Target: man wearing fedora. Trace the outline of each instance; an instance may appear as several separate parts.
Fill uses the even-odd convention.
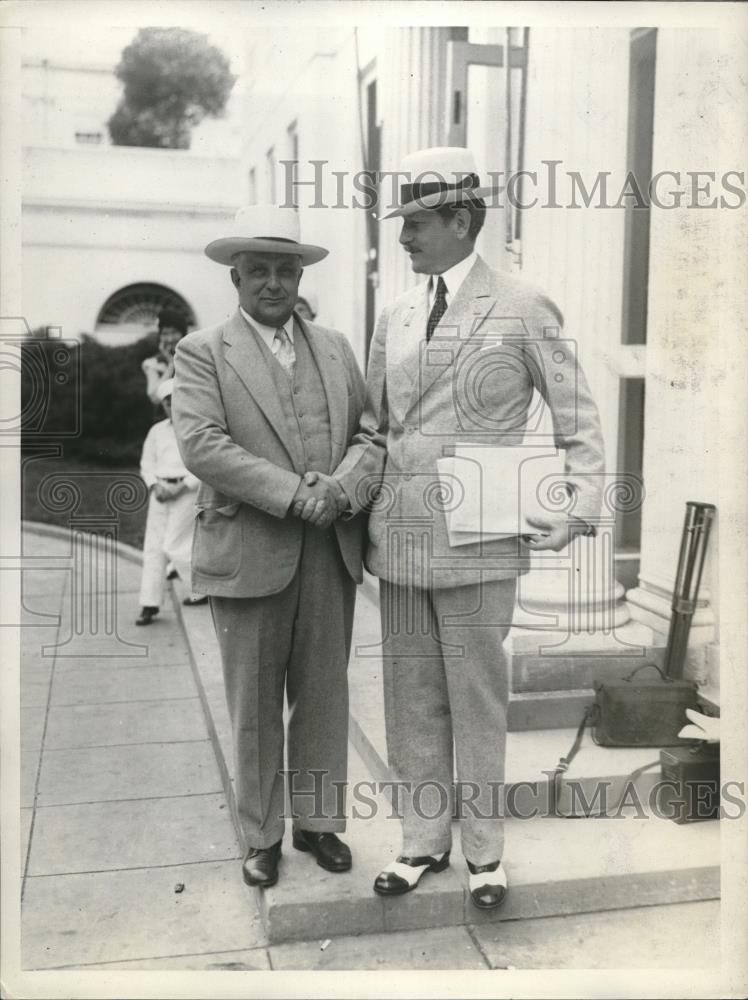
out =
[[[493,270],[473,249],[487,212],[484,199],[493,191],[480,187],[473,155],[465,148],[433,148],[409,155],[402,165],[411,182],[401,187],[401,206],[386,217],[403,219],[399,240],[415,272],[429,277],[382,312],[372,340],[367,381],[367,402],[358,434],[336,474],[353,512],[370,507],[367,567],[380,578],[385,713],[389,763],[402,787],[403,849],[377,876],[373,889],[384,896],[412,891],[424,873],[445,871],[450,858],[453,772],[455,758],[462,848],[472,901],[481,908],[500,906],[508,887],[502,862],[503,826],[495,792],[503,784],[509,684],[502,645],[511,624],[518,576],[528,571],[530,550],[560,550],[576,533],[594,533],[604,454],[597,411],[568,341],[558,342],[563,318],[547,296],[512,275]],[[537,518],[533,535],[486,537],[479,530],[470,544],[451,546],[446,514],[451,501],[439,479],[437,461],[454,454],[455,446],[520,446],[531,424],[531,401],[536,390],[550,411],[556,447],[566,450],[564,479],[571,515]]]
[[[254,206],[238,211],[233,234],[210,242],[205,251],[210,260],[228,266],[239,301],[237,311],[221,325],[191,333],[178,344],[172,414],[185,465],[200,479],[193,549],[193,588],[208,595],[220,649],[236,759],[236,798],[246,849],[242,872],[246,883],[266,887],[276,882],[284,827],[284,693],[289,707],[287,751],[294,848],[311,853],[325,869],[339,873],[351,867],[351,851],[336,835],[345,829],[343,789],[347,772],[348,706],[347,670],[356,586],[362,579],[363,520],[359,517],[335,521],[343,493],[327,476],[338,465],[357,427],[364,400],[364,382],[347,339],[340,333],[303,321],[294,311],[303,267],[324,259],[328,250],[300,242],[298,216],[291,207]],[[322,476],[312,487],[303,482],[307,472]]]

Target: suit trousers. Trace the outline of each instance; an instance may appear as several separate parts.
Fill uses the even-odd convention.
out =
[[[356,585],[345,568],[333,528],[323,531],[305,523],[300,560],[291,583],[278,593],[256,598],[210,597],[210,604],[221,653],[227,702],[232,725],[238,812],[246,847],[267,848],[281,839],[285,830],[284,761],[284,691],[288,702],[287,760],[289,800],[295,827],[308,830],[339,832],[345,829],[345,784],[347,776],[348,704],[347,667],[351,641]]]
[[[158,607],[162,605],[167,563],[170,559],[187,588],[191,588],[191,554],[195,508],[195,490],[186,490],[173,499],[161,502],[151,493],[149,501],[144,542],[140,597],[140,605]]]
[[[451,848],[451,819],[455,806],[459,817],[463,855],[476,866],[502,858],[504,833],[500,805],[504,778],[508,693],[508,668],[502,646],[511,624],[516,592],[516,578],[441,589],[423,589],[380,581],[386,734],[389,762],[397,780],[404,783],[398,792],[403,825],[403,854],[407,856],[437,855]],[[453,791],[455,759],[458,781]]]

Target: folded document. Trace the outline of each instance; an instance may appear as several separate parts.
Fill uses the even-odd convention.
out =
[[[437,467],[445,501],[445,511],[450,547],[539,532],[527,520],[528,516],[550,517],[564,507],[564,452],[545,446],[490,447],[478,445],[461,445],[456,447],[454,456],[437,460]]]

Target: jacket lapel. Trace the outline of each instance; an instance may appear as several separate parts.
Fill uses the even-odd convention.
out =
[[[388,404],[397,416],[404,416],[418,380],[420,359],[427,319],[427,283],[422,283],[413,290],[408,299],[399,309],[398,314],[392,317],[389,325],[390,333],[387,340],[387,392]]]
[[[266,358],[258,342],[259,334],[252,329],[238,310],[225,325],[223,336],[224,342],[227,346],[226,361],[233,369],[264,414],[288,453],[295,468],[303,470],[303,457],[299,452],[293,439],[287,432],[285,419],[272,376],[268,369]]]
[[[492,274],[482,258],[478,258],[448,307],[428,344],[423,340],[420,355],[419,373],[409,404],[409,410],[427,392],[438,378],[452,370],[466,342],[474,335],[491,312],[496,299],[492,286]]]
[[[331,467],[328,473],[335,469],[340,462],[347,447],[348,403],[348,390],[345,366],[339,349],[317,325],[305,323],[296,315],[295,322],[300,336],[304,336],[319,370],[327,400],[329,418],[331,433]]]

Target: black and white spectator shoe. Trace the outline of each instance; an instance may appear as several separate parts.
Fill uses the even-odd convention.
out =
[[[478,907],[488,909],[496,908],[502,904],[506,896],[508,887],[506,874],[500,861],[480,866],[476,866],[468,861],[467,865],[469,870],[469,890],[473,904]]]
[[[399,856],[382,870],[375,880],[374,885],[374,891],[381,895],[398,895],[411,891],[417,887],[422,876],[427,872],[441,873],[449,866],[450,850],[438,856],[421,856],[415,857]]]

